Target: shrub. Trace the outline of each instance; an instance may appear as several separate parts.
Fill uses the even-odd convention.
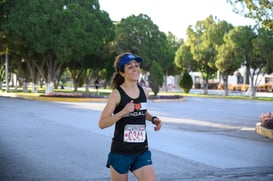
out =
[[[159,92],[160,88],[162,85],[164,80],[163,79],[163,73],[162,69],[158,63],[157,62],[153,62],[152,64],[152,68],[150,70],[150,75],[148,80],[150,88],[151,88],[156,97]]]
[[[188,72],[189,71],[184,71],[179,83],[179,86],[183,89],[185,93],[189,93],[189,92],[193,85],[193,81],[192,78]]]
[[[273,112],[265,112],[267,113],[262,113],[260,117],[261,126],[268,129],[273,129]]]

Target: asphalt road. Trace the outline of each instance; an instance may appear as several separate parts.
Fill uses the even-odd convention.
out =
[[[216,180],[254,180],[273,181],[273,140],[255,133],[255,125],[259,120],[259,116],[262,112],[273,111],[273,102],[214,99],[198,98],[186,98],[185,101],[159,102],[149,102],[148,107],[152,113],[162,118],[164,125],[160,132],[154,132],[152,124],[148,123],[148,137],[154,166],[158,180],[166,181],[195,180],[199,181]],[[105,166],[107,156],[113,132],[113,127],[102,130],[98,128],[97,123],[101,110],[105,103],[101,102],[70,103],[66,102],[48,102],[0,97],[0,181],[34,181],[39,180],[43,181],[82,180],[91,181],[110,180],[109,170]],[[135,180],[131,174],[129,180]]]

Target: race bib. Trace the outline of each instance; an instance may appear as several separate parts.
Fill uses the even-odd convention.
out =
[[[146,138],[146,134],[145,125],[137,125],[129,124],[125,126],[124,131],[124,142],[138,143],[143,142],[144,142]]]

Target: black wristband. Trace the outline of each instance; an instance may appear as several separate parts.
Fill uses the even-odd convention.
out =
[[[154,125],[155,124],[154,119],[159,118],[155,116],[153,116],[151,121]]]

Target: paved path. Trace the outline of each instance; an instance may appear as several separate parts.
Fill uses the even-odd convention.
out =
[[[77,103],[55,102],[47,102],[0,97],[0,181],[65,181],[69,180],[82,181],[91,181],[110,180],[109,172],[105,165],[106,157],[109,150],[113,128],[109,128],[102,130],[98,128],[97,123],[101,110],[105,103],[101,102]],[[235,128],[223,127],[226,123],[217,124],[213,122],[207,122],[207,125],[199,126],[193,125],[199,120],[184,119],[170,116],[172,111],[177,111],[170,106],[177,106],[177,102],[173,104],[156,102],[150,104],[152,110],[159,113],[162,105],[168,105],[170,115],[165,114],[162,108],[162,119],[167,120],[161,132],[154,132],[152,125],[148,123],[148,135],[155,168],[158,180],[166,181],[195,180],[199,181],[220,180],[252,180],[273,181],[273,159],[272,155],[273,141],[257,134],[252,130],[245,130]],[[129,180],[135,180],[131,174]],[[162,106],[166,112],[166,107]]]

